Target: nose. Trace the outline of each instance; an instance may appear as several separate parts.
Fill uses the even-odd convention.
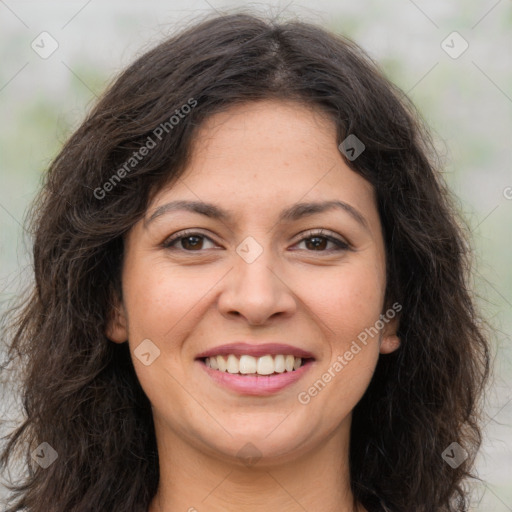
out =
[[[266,250],[254,261],[250,262],[236,255],[234,267],[223,282],[223,289],[218,301],[218,308],[223,315],[231,319],[235,316],[242,316],[250,325],[260,325],[268,323],[269,319],[279,316],[286,317],[293,315],[297,307],[297,302],[292,289],[270,253],[272,251]]]

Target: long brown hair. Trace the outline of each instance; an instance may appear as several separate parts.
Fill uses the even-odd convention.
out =
[[[465,511],[469,505],[464,483],[472,474],[475,455],[481,443],[480,414],[481,393],[489,372],[489,343],[469,288],[471,264],[467,236],[439,172],[435,148],[417,110],[398,88],[389,82],[370,57],[352,41],[311,24],[298,21],[281,22],[241,13],[204,18],[141,56],[114,81],[50,165],[41,192],[31,208],[29,229],[33,232],[34,286],[29,295],[9,316],[9,361],[18,364],[24,412],[23,422],[9,434],[0,461],[3,470],[14,460],[23,460],[27,473],[12,489],[9,512],[81,512],[107,510],[113,512],[145,512],[159,484],[158,456],[150,404],[136,377],[127,344],[115,344],[106,339],[105,328],[115,293],[121,295],[120,276],[124,236],[143,215],[154,192],[179,177],[186,167],[197,128],[206,118],[235,104],[269,98],[294,99],[327,113],[337,127],[338,144],[353,133],[366,145],[362,155],[346,163],[375,187],[386,247],[387,275],[386,308],[398,301],[401,305],[399,333],[401,348],[381,358],[366,393],[353,412],[350,455],[351,483],[355,498],[370,511],[418,512]],[[45,469],[38,464],[32,452],[46,442],[59,457]],[[469,456],[455,467],[445,462],[441,454],[454,442]],[[158,143],[136,162],[131,160],[151,140]]]

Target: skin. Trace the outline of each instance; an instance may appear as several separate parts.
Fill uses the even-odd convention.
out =
[[[374,325],[384,311],[385,273],[385,250],[373,186],[347,166],[337,145],[335,125],[323,114],[304,105],[287,101],[265,100],[237,106],[209,118],[199,130],[190,164],[181,179],[156,193],[143,219],[127,234],[122,274],[123,300],[118,303],[106,333],[113,342],[129,342],[136,374],[152,405],[160,464],[160,484],[148,512],[239,511],[258,512],[267,510],[353,512],[349,482],[348,459],[352,410],[367,389],[379,357],[398,349],[396,316],[356,354],[307,405],[297,399],[343,355],[362,331]],[[313,352],[316,359],[308,373],[293,385],[269,397],[239,395],[214,383],[194,358],[203,350],[241,339],[255,343],[284,342]],[[347,202],[365,218],[366,228],[343,210],[333,209],[290,222],[276,222],[281,210],[297,202],[332,200]],[[235,214],[231,223],[186,211],[169,212],[147,221],[158,207],[176,199],[209,201]],[[250,264],[235,251],[248,235],[254,238],[264,251]],[[147,338],[160,350],[160,355],[147,367],[132,352]],[[312,240],[308,230],[320,230],[350,244],[351,250],[336,250],[336,245],[326,239]],[[161,246],[170,236],[188,228],[205,238],[176,240],[172,249]],[[236,456],[249,442],[255,457],[250,463]]]

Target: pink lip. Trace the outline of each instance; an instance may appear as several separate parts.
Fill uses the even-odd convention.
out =
[[[267,355],[276,355],[280,354],[285,355],[291,355],[305,359],[314,359],[313,354],[300,348],[285,344],[274,343],[256,344],[251,344],[243,342],[234,342],[236,343],[227,344],[215,347],[201,353],[196,356],[196,359],[202,359],[213,356],[235,354],[233,355],[240,356],[245,354],[255,357],[259,357]]]
[[[274,374],[271,376],[259,376],[232,374],[211,369],[202,361],[197,362],[217,384],[232,390],[240,394],[266,396],[273,394],[296,382],[308,372],[314,362],[308,361],[298,369],[291,372],[286,372],[279,374]]]

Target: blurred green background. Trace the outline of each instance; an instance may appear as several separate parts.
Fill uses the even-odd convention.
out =
[[[457,199],[462,214],[473,234],[475,273],[474,286],[480,308],[496,329],[493,342],[496,357],[492,388],[488,395],[484,445],[478,460],[478,472],[484,483],[475,485],[474,511],[512,512],[512,307],[512,148],[512,65],[512,4],[509,0],[472,2],[403,0],[350,2],[346,0],[252,3],[212,1],[135,2],[105,1],[32,2],[0,0],[0,307],[5,309],[30,277],[30,240],[22,228],[25,212],[39,186],[43,172],[112,77],[139,55],[184,24],[209,11],[229,12],[242,7],[260,12],[316,22],[357,41],[380,64],[387,76],[412,98],[431,128],[443,160],[445,177]],[[54,40],[58,46],[52,54],[43,58],[31,46],[33,41],[48,52]],[[3,416],[15,417],[16,412],[10,409]]]

